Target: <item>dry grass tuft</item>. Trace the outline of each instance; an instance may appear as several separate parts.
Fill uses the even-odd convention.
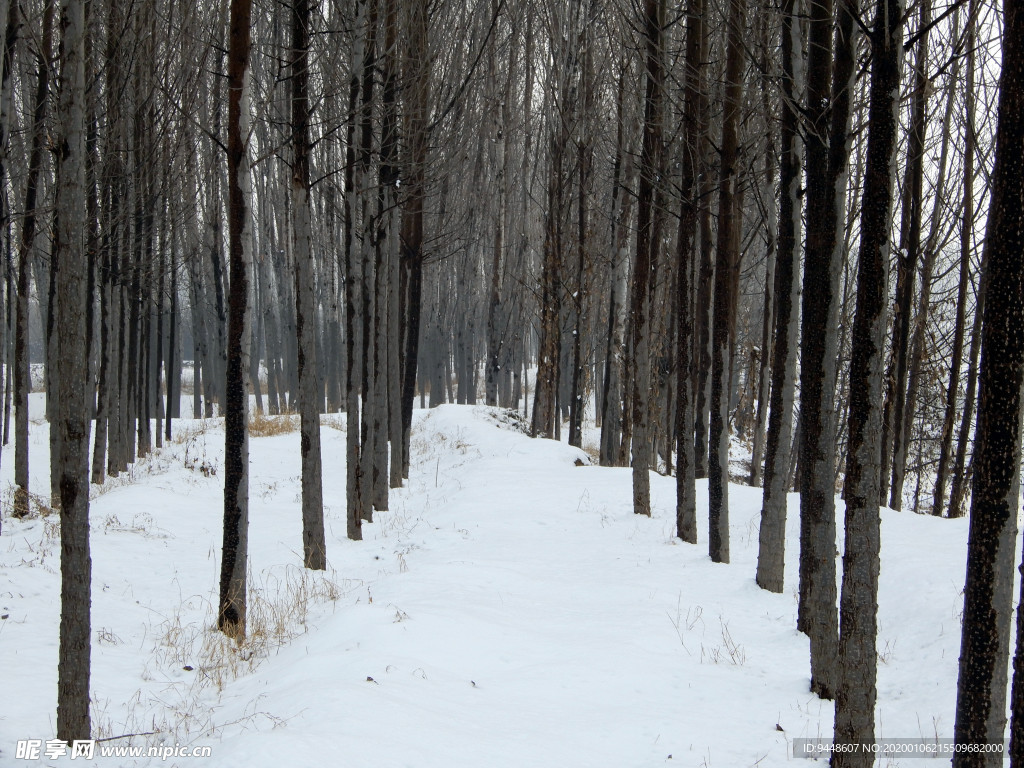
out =
[[[21,519],[29,520],[40,519],[44,520],[52,515],[56,515],[58,510],[51,506],[49,496],[43,496],[32,492],[28,492],[28,510],[27,514],[21,516]],[[4,508],[10,510],[14,509],[15,486],[11,485],[5,490],[3,504]]]
[[[299,429],[300,423],[298,415],[293,413],[285,413],[278,416],[267,415],[259,412],[255,412],[250,415],[249,426],[249,434],[253,437],[262,437],[279,435],[294,432]]]
[[[191,666],[197,670],[196,685],[200,688],[211,686],[220,692],[226,683],[252,671],[275,651],[308,630],[309,615],[312,608],[335,602],[355,587],[347,581],[338,584],[333,571],[322,573],[291,566],[281,570],[263,572],[257,581],[250,572],[245,637],[240,643],[218,631],[213,620],[214,606],[203,598],[193,597],[182,606],[194,610],[196,601],[204,603],[208,618],[204,628],[196,623],[183,624],[181,613],[177,613],[160,627],[155,654],[157,666],[171,669]]]
[[[152,654],[142,670],[143,685],[127,703],[127,711],[114,721],[107,709],[109,702],[93,700],[94,724],[100,738],[117,738],[121,744],[140,742],[148,746],[170,741],[186,744],[217,736],[228,725],[263,723],[277,728],[286,721],[259,708],[259,696],[251,702],[240,719],[225,723],[218,716],[223,689],[233,680],[253,672],[261,663],[295,638],[307,632],[312,618],[363,584],[337,579],[335,571],[315,572],[294,566],[264,570],[257,579],[250,571],[246,635],[239,643],[216,629],[214,596],[194,595],[185,599],[171,616],[152,628],[154,641]],[[117,644],[121,639],[102,629],[101,643]]]

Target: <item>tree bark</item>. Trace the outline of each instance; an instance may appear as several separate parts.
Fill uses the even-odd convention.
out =
[[[628,67],[628,59],[624,57],[619,75],[616,103],[616,151],[612,185],[613,213],[611,223],[611,237],[612,253],[609,286],[607,343],[602,398],[600,466],[617,466],[622,442],[622,417],[625,310],[629,265],[630,220],[632,209],[632,157],[626,145],[623,105]]]
[[[18,259],[17,296],[14,364],[15,436],[15,488],[13,517],[23,517],[29,513],[29,457],[28,434],[29,428],[28,397],[31,387],[29,349],[29,283],[36,230],[38,185],[45,139],[46,104],[48,98],[54,0],[46,0],[43,13],[43,25],[37,53],[37,83],[33,116],[32,139],[26,183],[25,202]]]
[[[651,346],[652,273],[658,260],[661,234],[661,213],[656,210],[657,190],[662,163],[662,119],[664,82],[663,61],[663,36],[664,0],[645,0],[643,17],[646,45],[646,86],[644,104],[644,121],[637,201],[638,220],[632,296],[632,344],[634,363],[632,386],[632,424],[631,447],[633,490],[633,510],[635,514],[651,516],[650,493],[651,442],[650,438],[651,398]]]
[[[230,0],[228,64],[228,210],[230,281],[228,303],[227,372],[225,386],[225,459],[224,527],[218,618],[218,628],[230,637],[244,639],[246,628],[246,578],[248,511],[248,407],[244,378],[249,348],[249,310],[252,261],[252,234],[251,185],[247,144],[250,82],[249,59],[251,36],[251,0]]]
[[[677,246],[678,251],[676,380],[677,394],[676,421],[676,536],[687,542],[697,544],[695,466],[693,428],[695,409],[691,360],[694,347],[694,283],[698,273],[696,238],[699,209],[697,174],[701,165],[699,137],[701,133],[699,106],[701,86],[700,69],[702,58],[704,0],[689,0],[687,5],[686,60],[684,73],[684,130],[687,141],[682,150],[681,207]]]
[[[1024,8],[1013,2],[1005,4],[998,122],[987,231],[986,299],[982,333],[978,417],[975,440],[974,472],[954,736],[958,745],[1002,743],[1006,720],[1005,706],[1014,576],[1014,550],[1020,486],[1022,393],[1024,382],[1024,276],[1024,210],[1019,203],[1024,180]],[[1024,646],[1019,642],[1014,658],[1013,723],[1011,730],[1011,765],[1020,765],[1024,755]],[[963,751],[954,754],[953,768],[1002,764],[1003,755]],[[1018,639],[1024,634],[1024,625],[1018,612]]]
[[[927,123],[928,28],[931,21],[931,1],[923,0],[920,6],[919,36],[915,66],[915,83],[912,120],[907,145],[907,162],[904,188],[894,324],[894,366],[887,403],[893,402],[886,422],[892,445],[890,494],[889,507],[901,511],[906,462],[906,444],[909,438],[909,426],[914,406],[913,399],[908,398],[907,385],[909,366],[911,315],[916,271],[920,256],[921,224],[923,204],[924,146]],[[918,312],[927,311],[922,305]]]
[[[405,134],[408,150],[401,238],[401,266],[406,284],[406,302],[403,314],[405,327],[402,369],[402,387],[403,477],[409,476],[411,426],[419,355],[422,301],[425,175],[428,147],[427,112],[429,100],[430,58],[427,54],[428,40],[428,25],[427,0],[415,0],[410,4],[408,19],[408,43],[405,53],[406,91]]]
[[[62,59],[57,116],[59,135],[56,175],[56,226],[54,248],[57,264],[56,306],[50,306],[59,316],[61,332],[57,337],[59,348],[56,382],[58,410],[56,463],[59,469],[61,536],[61,608],[58,677],[57,737],[67,742],[90,738],[89,692],[91,640],[90,613],[91,559],[89,549],[89,490],[88,459],[90,415],[81,375],[89,367],[86,335],[88,263],[85,247],[85,91],[85,0],[62,0],[60,14]]]
[[[835,744],[869,744],[874,742],[877,654],[876,650],[880,537],[882,410],[889,248],[899,102],[902,5],[899,0],[878,0],[871,38],[871,75],[868,121],[869,128],[864,187],[861,208],[861,243],[858,266],[856,312],[853,330],[850,377],[849,439],[846,468],[846,529],[840,611],[839,672],[835,704]],[[833,753],[832,764],[835,768],[872,767],[876,756],[860,750]]]
[[[729,513],[728,494],[729,472],[729,414],[733,339],[735,335],[736,304],[734,298],[734,284],[738,279],[740,251],[739,236],[740,221],[737,188],[739,181],[739,124],[743,90],[744,41],[746,8],[746,0],[730,0],[728,25],[718,213],[717,260],[715,275],[712,333],[711,404],[710,408],[708,482],[709,504],[709,553],[713,562],[729,563]]]
[[[933,493],[932,515],[942,516],[945,503],[945,491],[950,472],[949,467],[957,408],[966,324],[967,287],[971,279],[971,239],[975,216],[974,205],[974,143],[975,137],[974,114],[975,40],[975,2],[968,5],[966,39],[967,58],[964,89],[963,184],[962,208],[960,222],[960,263],[953,345],[950,357],[950,369],[936,475]],[[951,91],[948,106],[952,107],[953,95]],[[950,505],[949,515],[954,517],[954,509]]]
[[[361,120],[359,108],[360,85],[366,52],[367,0],[358,0],[356,5],[355,32],[349,87],[349,122],[347,128],[345,176],[345,237],[344,246],[346,270],[345,279],[346,396],[346,484],[347,536],[353,540],[361,540],[362,512],[366,493],[361,460],[361,425],[360,400],[364,361],[363,331],[361,322],[363,313],[361,284],[364,278],[361,252],[357,243],[357,235],[363,228],[363,207],[360,203],[356,177],[357,152],[356,130]],[[359,173],[359,184],[363,180]]]
[[[800,456],[801,538],[799,629],[809,634],[811,650],[811,690],[827,700],[835,690],[838,626],[836,601],[835,460],[835,397],[838,351],[839,288],[843,262],[839,247],[838,228],[845,225],[843,216],[849,148],[848,127],[854,71],[853,57],[855,0],[840,0],[835,49],[831,44],[834,16],[831,0],[810,4],[806,148],[807,176],[807,215],[801,345]]]
[[[796,0],[785,0],[781,10],[782,108],[780,131],[780,209],[778,251],[776,263],[776,307],[769,418],[766,445],[762,508],[756,581],[760,587],[780,594],[784,589],[785,533],[792,452],[798,332],[799,328],[799,260],[798,245],[801,229],[801,207],[800,184],[802,160],[798,135],[799,121],[798,117],[800,84],[796,74],[802,70],[802,37]]]
[[[319,571],[326,569],[326,547],[324,526],[320,428],[320,414],[323,388],[319,380],[316,356],[316,301],[314,290],[309,164],[311,110],[308,95],[309,66],[310,8],[308,0],[292,0],[292,21],[291,122],[293,159],[290,177],[293,221],[291,229],[294,266],[297,359],[299,384],[301,479],[304,566]]]

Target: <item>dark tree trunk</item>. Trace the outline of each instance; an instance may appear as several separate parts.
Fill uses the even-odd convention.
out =
[[[581,36],[581,45],[583,49],[583,60],[580,78],[580,89],[582,93],[582,107],[579,121],[577,163],[578,170],[577,241],[577,276],[573,304],[574,325],[572,347],[571,380],[569,410],[569,444],[578,447],[582,447],[583,414],[585,409],[584,382],[586,371],[583,347],[587,321],[585,310],[590,291],[586,283],[590,260],[589,223],[589,211],[591,188],[591,173],[593,162],[592,128],[594,112],[592,41],[591,30],[596,23],[595,12],[597,2],[591,2],[588,16],[584,21]]]
[[[963,184],[962,209],[960,223],[960,263],[953,345],[950,357],[950,369],[943,423],[939,449],[939,457],[933,494],[932,515],[942,516],[945,502],[945,491],[949,476],[949,467],[958,401],[966,322],[967,287],[971,279],[971,239],[975,216],[974,205],[974,108],[975,44],[975,4],[973,0],[968,6],[966,40],[967,61],[966,82],[964,89]],[[950,516],[954,516],[954,509],[950,506]]]
[[[754,487],[760,486],[762,482],[763,460],[768,412],[773,340],[774,313],[777,305],[775,274],[777,267],[778,218],[775,194],[775,164],[778,160],[774,146],[774,136],[769,134],[765,153],[764,204],[769,209],[765,212],[766,246],[766,261],[764,295],[762,310],[762,331],[760,348],[751,360],[751,373],[756,368],[756,394],[757,404],[753,427],[749,484]],[[767,108],[768,98],[766,91],[764,100]]]
[[[784,591],[785,531],[793,438],[793,414],[797,355],[799,271],[798,245],[801,227],[801,198],[799,194],[802,161],[798,133],[798,95],[800,86],[796,81],[799,60],[794,57],[802,57],[802,38],[795,0],[785,0],[781,10],[782,108],[780,131],[780,206],[778,251],[776,263],[776,307],[770,408],[766,443],[762,514],[759,535],[759,550],[756,581],[764,589],[778,593]]]
[[[632,345],[634,365],[632,384],[632,423],[631,448],[634,513],[650,516],[651,420],[651,349],[652,273],[658,260],[662,213],[656,210],[657,190],[662,163],[662,121],[664,74],[663,69],[663,30],[664,0],[644,0],[644,25],[646,45],[646,85],[644,105],[644,122],[637,201],[638,219],[632,302]]]
[[[857,304],[853,330],[850,378],[849,438],[846,468],[846,529],[840,609],[839,676],[835,707],[835,743],[861,745],[874,742],[877,654],[876,650],[880,540],[880,464],[883,438],[882,411],[890,225],[899,100],[902,7],[899,0],[878,0],[871,38],[871,77],[868,120],[869,129],[861,214],[861,239],[857,283]],[[859,752],[834,752],[832,766],[871,768],[875,761],[873,753]]]
[[[37,56],[37,83],[33,117],[32,138],[26,183],[25,202],[18,259],[17,296],[14,365],[15,435],[15,488],[13,517],[23,517],[29,513],[29,470],[28,437],[29,426],[28,397],[30,390],[29,327],[29,283],[36,230],[38,186],[45,138],[46,104],[48,97],[50,63],[48,59],[52,45],[52,25],[54,10],[54,0],[47,0],[44,7],[42,31]]]
[[[930,23],[931,0],[923,0],[920,7],[919,36],[915,69],[915,84],[912,121],[907,146],[907,164],[902,207],[902,217],[894,322],[894,375],[890,382],[890,396],[886,400],[892,403],[887,423],[892,445],[890,494],[889,507],[901,511],[909,427],[914,407],[913,398],[908,396],[907,383],[909,369],[911,316],[915,278],[920,254],[924,169],[924,149],[927,115],[928,27]],[[926,312],[926,307],[921,305],[918,312]]]
[[[389,331],[392,311],[390,287],[393,261],[397,256],[397,188],[399,181],[397,119],[397,83],[398,61],[397,51],[398,11],[394,0],[384,0],[382,64],[380,163],[374,238],[374,356],[373,392],[371,404],[372,420],[371,425],[373,452],[372,467],[373,502],[375,510],[389,509],[389,488],[391,481],[388,470],[389,410],[391,341]],[[396,454],[397,466],[401,465],[400,451]]]
[[[998,122],[987,231],[986,299],[982,332],[978,416],[975,440],[974,472],[954,736],[958,745],[1002,743],[1006,721],[1005,704],[1014,576],[1014,554],[1020,486],[1022,390],[1024,383],[1024,272],[1024,210],[1020,203],[1020,192],[1024,185],[1024,9],[1017,2],[1005,5]],[[1011,766],[1024,762],[1024,646],[1019,639],[1014,661],[1011,740]],[[1002,764],[1002,755],[963,751],[954,754],[954,768]],[[1024,636],[1022,613],[1018,608],[1018,638]]]
[[[499,94],[497,80],[497,49],[491,46],[488,67],[489,86],[494,90],[490,95],[496,105],[490,118],[489,133],[489,142],[491,146],[490,171],[494,178],[496,203],[492,212],[493,224],[491,267],[487,305],[486,338],[485,403],[490,406],[497,406],[499,402],[499,384],[502,373],[503,346],[503,333],[499,326],[503,309],[502,302],[502,288],[505,265],[504,257],[507,185],[507,150],[505,132],[508,121],[508,102],[512,92],[507,88]],[[501,5],[494,1],[493,5],[495,17],[500,11]]]
[[[740,222],[737,189],[739,178],[739,121],[742,104],[744,52],[743,44],[746,10],[746,0],[731,0],[729,7],[718,213],[717,261],[715,274],[712,334],[711,402],[710,406],[708,483],[709,503],[709,553],[713,562],[729,563],[729,516],[728,493],[729,471],[729,414],[733,342],[736,312],[734,283],[738,280],[740,248]]]
[[[316,358],[316,302],[314,291],[309,165],[309,126],[311,114],[308,96],[309,64],[310,8],[308,0],[292,0],[292,28],[291,117],[293,159],[290,178],[293,222],[291,228],[295,292],[296,334],[299,389],[303,544],[304,566],[319,571],[326,568],[326,551],[323,504],[320,427],[319,416],[323,399]]]
[[[699,154],[701,131],[699,105],[701,85],[700,69],[702,58],[704,0],[689,0],[687,7],[686,58],[684,81],[684,131],[690,142],[682,149],[681,206],[677,246],[678,250],[676,382],[677,392],[676,421],[676,536],[690,543],[697,543],[696,499],[693,427],[695,408],[691,366],[694,347],[694,282],[698,273],[696,241],[699,207],[697,174],[701,166]]]
[[[2,289],[4,293],[2,341],[3,366],[3,425],[2,444],[7,445],[9,441],[14,359],[13,350],[14,288],[13,283],[14,269],[12,257],[13,241],[9,195],[5,193],[0,196],[0,216],[2,220],[3,250],[3,278]],[[6,184],[5,179],[9,173],[9,145],[11,125],[14,113],[12,68],[15,57],[18,38],[18,3],[5,0],[3,7],[7,10],[0,12],[4,31],[0,81],[0,183]]]
[[[380,288],[378,299],[382,304],[378,337],[381,341],[378,390],[381,401],[377,409],[381,417],[378,460],[380,476],[379,499],[385,505],[378,508],[386,509],[389,499],[388,488],[402,488],[404,456],[401,415],[399,274],[400,270],[400,217],[398,195],[400,182],[398,93],[401,56],[398,49],[399,31],[399,8],[395,0],[386,0],[382,135],[380,181],[381,222],[378,249],[378,281]]]
[[[623,105],[628,71],[627,61],[624,57],[618,81],[616,104],[616,151],[611,194],[613,203],[611,246],[612,251],[609,287],[607,341],[601,404],[601,426],[600,465],[605,466],[617,466],[622,443],[622,416],[625,307],[629,267],[630,220],[633,196],[631,191],[632,159],[626,145]]]
[[[230,637],[243,638],[246,630],[246,578],[248,511],[248,406],[244,381],[249,345],[249,300],[252,258],[252,236],[251,187],[247,146],[248,132],[248,95],[246,87],[251,35],[251,0],[231,0],[228,63],[228,211],[230,280],[228,304],[227,372],[225,386],[225,456],[224,529],[218,617],[218,628]]]
[[[568,161],[569,127],[574,112],[572,80],[574,71],[573,54],[569,46],[569,30],[552,31],[557,39],[557,65],[549,76],[552,105],[549,119],[550,147],[545,222],[545,231],[539,308],[540,318],[538,359],[531,432],[535,436],[559,439],[562,418],[559,399],[559,382],[561,377],[563,352],[561,335],[564,228],[567,183],[565,178]]]
[[[807,215],[801,345],[800,452],[801,538],[799,628],[809,634],[811,650],[811,690],[823,698],[832,698],[835,689],[838,628],[836,583],[835,478],[835,403],[838,350],[839,288],[843,262],[838,229],[845,224],[840,213],[845,195],[848,152],[847,138],[854,70],[853,47],[855,0],[840,0],[833,61],[833,4],[828,0],[810,5],[806,149],[807,175]]]
[[[165,374],[167,393],[167,408],[165,426],[165,439],[169,442],[172,438],[172,419],[180,417],[181,358],[178,348],[179,344],[178,333],[178,296],[177,267],[174,256],[174,237],[172,233],[170,244],[168,267],[170,271],[170,293],[168,323],[168,349],[166,370]]]
[[[358,114],[358,145],[355,192],[360,213],[358,235],[361,278],[358,282],[360,289],[360,322],[363,362],[361,373],[360,471],[363,481],[359,514],[363,521],[372,522],[372,512],[377,499],[374,472],[376,457],[374,441],[377,435],[374,422],[377,402],[375,394],[376,360],[376,325],[375,321],[376,253],[375,244],[376,224],[373,205],[375,196],[373,170],[374,130],[374,90],[377,65],[377,34],[379,6],[377,0],[370,0],[365,29],[365,46],[361,73],[360,110]]]
[[[356,192],[356,129],[361,120],[358,110],[361,78],[366,55],[367,19],[367,0],[358,0],[355,28],[356,41],[353,47],[349,86],[349,122],[346,129],[345,200],[345,236],[344,247],[346,271],[345,280],[346,400],[346,482],[347,536],[353,540],[361,540],[362,512],[367,491],[362,473],[360,399],[364,360],[361,283],[364,279],[361,250],[357,243],[356,233],[363,227],[362,207]]]
[[[88,308],[88,261],[85,252],[86,187],[85,182],[86,147],[85,136],[85,0],[66,0],[61,4],[60,25],[62,30],[58,120],[59,137],[56,174],[56,219],[54,257],[58,264],[55,300],[50,312],[58,314],[61,326],[56,372],[57,452],[55,456],[59,474],[61,533],[61,609],[58,672],[57,738],[68,742],[90,738],[89,692],[91,641],[90,616],[91,561],[89,547],[89,485],[88,462],[90,415],[87,399],[88,387],[82,385],[82,372],[88,370],[87,324]]]
[[[950,497],[949,516],[955,518],[964,516],[964,502],[969,489],[971,470],[967,463],[968,446],[972,441],[971,426],[974,422],[974,412],[977,394],[979,357],[982,343],[982,320],[987,290],[986,267],[987,244],[982,251],[979,285],[976,301],[974,322],[972,329],[965,400],[952,473]]]

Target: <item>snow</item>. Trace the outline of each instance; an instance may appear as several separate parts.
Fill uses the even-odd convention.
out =
[[[330,570],[318,575],[302,569],[298,432],[251,439],[250,640],[239,650],[213,629],[219,568],[222,499],[223,429],[220,421],[176,421],[177,440],[94,492],[92,505],[94,729],[103,737],[158,731],[129,743],[211,746],[210,758],[95,758],[95,765],[286,766],[290,765],[512,767],[531,766],[780,766],[790,761],[793,737],[831,736],[833,711],[808,691],[808,645],[796,624],[797,496],[790,496],[786,590],[781,596],[761,591],[754,583],[761,489],[730,487],[732,565],[713,564],[707,556],[707,513],[699,514],[699,546],[674,539],[674,479],[652,474],[652,518],[632,515],[630,469],[595,467],[587,453],[553,441],[529,439],[506,413],[485,407],[445,406],[415,413],[411,478],[355,543],[345,539],[344,416],[323,417],[324,491]],[[888,738],[952,736],[967,523],[883,511],[877,734]],[[0,543],[0,638],[5,706],[0,713],[0,766],[33,764],[14,757],[17,740],[54,738],[60,558],[56,515],[21,521],[5,518]],[[33,422],[31,482],[36,492],[48,489],[46,424]],[[13,474],[13,447],[3,449],[0,482],[9,489]],[[698,482],[698,510],[707,510],[706,482]],[[64,757],[44,764],[88,764]]]

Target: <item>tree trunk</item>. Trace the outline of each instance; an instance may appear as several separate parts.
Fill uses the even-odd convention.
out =
[[[868,120],[869,128],[864,187],[861,208],[861,239],[857,283],[857,302],[851,351],[849,430],[846,471],[846,529],[840,609],[839,674],[835,705],[835,743],[840,744],[869,744],[874,742],[877,654],[876,650],[880,540],[882,412],[890,226],[899,100],[902,5],[898,0],[878,0],[871,38],[871,76]],[[833,753],[832,766],[872,768],[876,756],[865,751]]]
[[[309,166],[309,127],[311,112],[308,99],[310,15],[309,0],[292,0],[292,20],[291,125],[293,158],[290,182],[291,186],[293,219],[291,228],[295,292],[296,336],[298,359],[302,509],[304,566],[309,569],[322,570],[326,568],[326,547],[324,525],[320,431],[319,415],[321,408],[322,390],[317,367],[314,281]]]
[[[503,334],[499,327],[500,317],[502,310],[502,280],[505,263],[504,259],[507,183],[507,171],[508,165],[505,132],[508,121],[508,100],[511,95],[509,88],[500,93],[492,93],[495,105],[491,118],[489,144],[493,147],[490,172],[494,178],[496,203],[492,212],[493,228],[490,283],[487,307],[486,340],[485,403],[491,407],[499,404],[499,383],[503,353]],[[488,65],[488,75],[489,87],[497,92],[497,48],[492,45]],[[500,11],[501,6],[496,1],[492,5],[495,18]]]
[[[963,186],[962,209],[960,223],[960,264],[953,344],[950,360],[950,371],[933,496],[932,515],[942,516],[945,502],[945,490],[949,475],[949,463],[951,458],[954,423],[956,418],[966,322],[967,287],[971,279],[971,239],[975,216],[974,204],[974,108],[975,44],[975,5],[973,1],[968,6],[966,40],[967,59],[966,83],[964,89]],[[953,103],[953,92],[949,97],[949,110]],[[949,509],[950,517],[955,516],[952,504]]]
[[[559,439],[561,418],[558,393],[563,357],[561,334],[562,300],[562,273],[564,234],[566,176],[570,124],[574,113],[571,82],[574,73],[573,56],[569,48],[569,29],[552,30],[556,38],[558,63],[549,76],[550,108],[549,127],[549,158],[547,204],[540,298],[540,334],[532,426],[532,435]]]
[[[1024,211],[1020,204],[1020,191],[1024,184],[1024,12],[1017,2],[1005,5],[998,122],[987,231],[986,297],[982,333],[978,417],[975,440],[974,473],[954,735],[957,745],[1002,743],[1006,720],[1005,706],[1014,576],[1014,550],[1020,486],[1022,394],[1024,382],[1024,261]],[[1019,640],[1014,660],[1011,742],[1011,765],[1020,765],[1024,757],[1024,645]],[[1002,764],[1003,754],[964,752],[954,754],[953,768]],[[1024,635],[1024,624],[1018,611],[1018,639]]]
[[[431,57],[427,55],[428,39],[428,25],[427,0],[414,0],[409,4],[407,44],[404,63],[405,83],[403,88],[405,100],[404,120],[407,151],[407,165],[403,184],[405,190],[401,229],[401,264],[406,298],[403,314],[405,347],[402,351],[402,403],[403,477],[409,477],[411,427],[416,384],[421,330],[423,261],[425,173],[428,149],[428,113]]]
[[[249,349],[249,306],[251,287],[252,239],[251,184],[248,159],[249,59],[251,32],[251,0],[231,0],[228,60],[228,210],[230,281],[228,303],[227,373],[225,387],[225,457],[224,530],[218,617],[218,628],[230,637],[244,638],[246,626],[246,584],[248,505],[248,407],[244,379]]]
[[[362,72],[366,55],[367,19],[367,0],[358,0],[356,8],[355,32],[349,88],[349,121],[347,129],[345,176],[345,239],[344,246],[346,270],[345,281],[346,397],[346,484],[347,534],[349,539],[362,540],[361,525],[365,494],[361,455],[361,423],[360,404],[364,359],[363,334],[361,322],[363,313],[361,284],[363,280],[362,255],[356,240],[356,233],[362,231],[363,223],[362,209],[356,184],[356,129],[362,118],[357,113]]]
[[[811,3],[808,78],[806,149],[807,155],[807,216],[801,346],[800,453],[801,541],[799,628],[809,634],[811,649],[811,690],[823,698],[831,698],[835,689],[838,627],[836,599],[835,462],[835,397],[838,351],[839,287],[843,261],[838,247],[838,227],[845,225],[843,216],[849,148],[848,127],[854,71],[854,28],[855,0],[841,0],[833,65],[833,7],[830,0]]]
[[[760,354],[756,358],[757,373],[757,409],[753,431],[749,485],[756,487],[762,483],[762,463],[768,411],[773,341],[773,322],[777,301],[775,279],[778,239],[778,212],[774,186],[776,165],[779,161],[775,148],[775,126],[771,123],[765,135],[764,178],[762,189],[765,212],[766,261]],[[768,72],[768,12],[762,12],[762,21],[764,48],[764,69]],[[766,117],[771,114],[769,88],[766,80],[761,80],[762,101]],[[783,104],[783,110],[789,108]]]
[[[638,219],[632,302],[632,342],[634,365],[632,388],[632,425],[631,448],[634,513],[650,516],[650,478],[651,358],[650,349],[652,298],[652,273],[658,260],[662,213],[656,210],[657,187],[662,166],[662,121],[664,74],[663,69],[663,38],[664,0],[644,0],[644,25],[646,45],[646,85],[644,105],[644,121],[637,201]]]
[[[86,396],[88,388],[81,384],[82,371],[88,371],[88,352],[86,335],[88,264],[85,252],[85,52],[85,2],[81,0],[62,0],[60,16],[62,59],[57,120],[59,133],[56,175],[56,220],[54,251],[57,263],[56,305],[50,308],[59,315],[61,331],[58,335],[56,423],[61,525],[61,608],[58,677],[57,737],[67,742],[90,738],[89,691],[91,640],[90,617],[91,562],[89,548],[89,489],[88,460],[90,416]]]
[[[383,250],[382,297],[387,307],[381,331],[386,356],[381,366],[382,388],[382,402],[380,406],[383,417],[381,444],[383,451],[390,454],[381,457],[381,470],[387,481],[382,480],[384,501],[388,502],[388,488],[402,488],[404,457],[401,398],[401,367],[400,240],[399,188],[400,183],[399,150],[398,81],[402,61],[398,48],[399,30],[399,6],[392,0],[387,0],[387,33],[384,81],[384,122],[382,135],[381,183],[383,214],[381,233],[381,246]]]
[[[746,0],[730,0],[728,25],[718,213],[717,260],[715,276],[712,333],[711,403],[710,407],[708,483],[709,503],[709,553],[713,562],[729,563],[729,514],[728,493],[729,471],[729,417],[732,345],[735,334],[736,306],[734,296],[734,284],[738,279],[740,248],[740,207],[737,202],[740,110],[742,106],[744,53],[743,40],[745,30]]]
[[[701,83],[700,68],[704,53],[702,49],[704,0],[689,0],[687,7],[686,58],[684,81],[684,129],[689,141],[682,149],[681,206],[677,246],[678,251],[676,380],[677,394],[676,421],[676,536],[690,543],[697,544],[696,497],[693,428],[695,410],[691,359],[694,348],[694,283],[698,272],[696,238],[699,208],[697,175],[700,167],[700,137],[701,132],[699,106]]]
[[[569,444],[578,447],[582,447],[583,416],[586,404],[585,389],[586,364],[583,349],[586,324],[585,310],[590,288],[586,285],[587,267],[590,262],[589,221],[589,212],[593,158],[592,127],[594,117],[593,70],[591,27],[596,24],[596,1],[592,1],[581,34],[583,57],[580,78],[582,109],[579,117],[577,163],[578,170],[577,241],[577,271],[573,305],[574,325],[573,334],[569,412]]]
[[[795,400],[797,337],[799,329],[799,245],[801,226],[801,207],[800,184],[802,160],[798,135],[799,123],[798,117],[800,84],[796,74],[802,71],[802,37],[796,0],[786,0],[781,10],[782,106],[780,133],[780,208],[778,250],[776,265],[776,307],[770,409],[766,444],[762,510],[759,537],[759,549],[756,580],[760,587],[780,594],[784,589],[785,533],[793,439],[793,407]]]
[[[375,510],[387,510],[389,506],[388,442],[389,438],[389,394],[392,387],[389,378],[390,367],[389,326],[392,313],[390,286],[393,261],[397,253],[397,233],[395,229],[398,185],[397,84],[398,59],[397,48],[398,22],[395,0],[384,0],[384,22],[381,140],[377,212],[374,240],[375,255],[374,344],[374,385],[372,409],[372,425],[374,449],[372,479]],[[396,464],[401,465],[401,456],[398,452]]]
[[[37,83],[33,117],[32,138],[26,183],[25,202],[18,256],[17,300],[14,365],[15,435],[15,488],[13,517],[23,517],[29,513],[29,453],[28,438],[29,426],[28,397],[31,387],[29,349],[29,283],[36,230],[38,185],[44,147],[46,124],[46,105],[49,87],[49,57],[52,45],[52,25],[54,10],[54,0],[46,0],[43,13],[43,23],[37,58]]]
[[[361,382],[360,465],[364,482],[359,513],[363,521],[372,522],[372,512],[377,500],[377,479],[374,475],[377,455],[375,441],[378,435],[375,409],[378,404],[375,383],[377,358],[376,315],[376,250],[375,246],[376,224],[373,209],[375,200],[373,170],[374,130],[374,90],[377,65],[377,35],[379,2],[370,0],[365,31],[366,37],[364,55],[362,60],[360,110],[358,116],[358,151],[356,167],[356,187],[357,203],[360,209],[359,252],[361,267],[360,294],[362,348],[364,357]]]
[[[630,221],[633,195],[631,190],[633,162],[626,145],[623,109],[625,86],[628,70],[628,59],[624,57],[619,75],[616,104],[616,153],[611,194],[613,199],[612,232],[611,240],[612,252],[608,308],[608,331],[602,399],[600,462],[601,466],[617,466],[622,442],[622,416],[625,309],[629,268]]]
[[[901,236],[894,322],[894,374],[890,381],[891,411],[888,415],[887,424],[892,446],[890,496],[889,507],[901,511],[906,462],[906,444],[909,438],[909,425],[914,406],[913,400],[908,398],[907,383],[909,365],[911,316],[916,271],[919,259],[923,202],[924,148],[926,129],[928,42],[931,0],[923,0],[920,7],[918,48],[915,66],[915,86],[911,127],[907,144],[907,161],[902,208]],[[921,305],[918,312],[927,311]]]

